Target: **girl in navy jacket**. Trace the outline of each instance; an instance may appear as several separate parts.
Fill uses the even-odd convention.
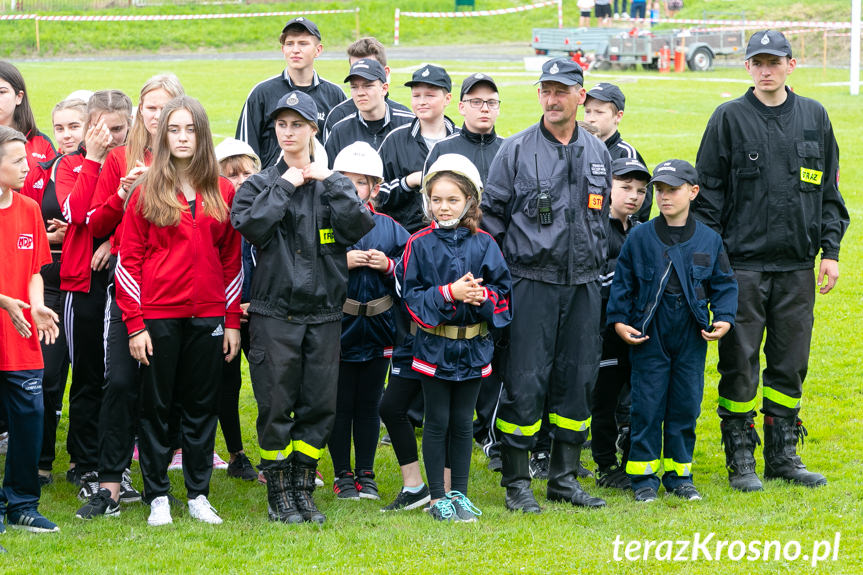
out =
[[[406,247],[402,264],[397,272],[405,305],[414,323],[413,369],[421,375],[425,405],[423,453],[431,495],[431,516],[438,520],[474,521],[481,512],[473,506],[466,496],[472,444],[472,417],[482,377],[490,375],[494,345],[488,328],[502,328],[510,323],[512,316],[510,304],[511,276],[500,250],[490,235],[477,228],[481,214],[479,205],[482,183],[476,167],[464,156],[445,153],[430,167],[424,179],[423,188],[433,224],[412,235]],[[448,431],[449,435],[449,457],[452,491],[444,493],[444,457]]]
[[[380,499],[373,469],[380,426],[379,407],[395,339],[394,296],[394,271],[396,263],[400,258],[410,234],[390,216],[373,213],[375,226],[347,251],[348,278],[347,299],[343,309],[341,348],[335,424],[328,444],[334,467],[334,491],[339,499]],[[369,198],[378,190],[383,178],[383,167],[379,155],[369,144],[360,141],[345,147],[334,160],[334,169],[352,180],[359,198],[373,211]],[[352,433],[355,453],[355,473],[351,472],[350,450]]]

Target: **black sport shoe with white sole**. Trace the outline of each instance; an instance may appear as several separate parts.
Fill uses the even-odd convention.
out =
[[[430,502],[430,493],[427,485],[423,485],[419,492],[413,493],[403,490],[399,493],[393,502],[381,509],[382,512],[390,511],[409,510],[421,507]]]
[[[110,490],[101,487],[90,499],[90,500],[77,511],[76,516],[78,519],[88,520],[98,516],[117,517],[120,515],[120,509],[119,502],[112,500]]]

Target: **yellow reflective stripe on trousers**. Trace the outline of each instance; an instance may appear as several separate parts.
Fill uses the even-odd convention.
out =
[[[718,401],[719,405],[724,408],[733,413],[747,413],[756,409],[758,400],[757,396],[750,401],[746,402],[738,402],[719,396]]]
[[[687,463],[679,463],[670,458],[666,458],[662,460],[665,473],[673,471],[676,472],[678,476],[687,477],[691,475],[691,462]]]
[[[780,392],[772,388],[764,386],[763,389],[763,397],[770,400],[775,403],[791,409],[798,409],[801,404],[801,398],[794,398]]]
[[[324,452],[324,449],[316,448],[305,442],[297,440],[292,441],[292,447],[294,451],[304,454],[312,458],[317,460],[321,458]]]
[[[587,420],[582,421],[566,418],[554,413],[549,413],[549,422],[553,425],[555,425],[561,428],[577,431],[585,431],[590,428],[591,420],[589,416]]]
[[[290,455],[293,450],[291,444],[288,444],[286,447],[280,450],[266,450],[260,447],[260,455],[262,459],[273,460],[284,460]]]
[[[626,473],[632,475],[649,475],[657,473],[659,471],[660,461],[658,459],[650,461],[638,461],[628,460],[626,467]]]
[[[495,425],[499,429],[505,433],[512,435],[529,437],[535,435],[540,429],[542,421],[541,419],[534,424],[527,426],[521,426],[507,422],[497,417]]]

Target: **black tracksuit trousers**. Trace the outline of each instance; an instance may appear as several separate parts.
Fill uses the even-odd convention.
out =
[[[60,320],[58,325],[60,332],[53,345],[41,344],[44,366],[42,385],[44,408],[44,421],[42,445],[39,461],[39,470],[51,471],[55,458],[56,432],[62,412],[62,405],[70,364],[69,352],[64,325],[66,293],[59,290],[59,262],[43,267],[44,295],[45,305],[54,311]],[[56,274],[46,273],[46,268],[57,266]]]

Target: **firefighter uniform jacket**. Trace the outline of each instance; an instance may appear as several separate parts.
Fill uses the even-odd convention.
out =
[[[605,145],[579,126],[569,144],[560,144],[540,122],[505,140],[492,163],[481,204],[483,215],[482,226],[498,241],[513,276],[559,285],[577,285],[597,281],[606,258],[611,180],[610,157]],[[538,204],[540,190],[551,196],[551,225],[540,224]]]
[[[474,234],[464,227],[448,230],[440,228],[434,224],[415,233],[408,241],[403,258],[403,273],[399,279],[403,298],[412,319],[422,328],[433,328],[440,325],[465,326],[485,322],[488,328],[502,328],[508,325],[513,317],[510,304],[511,276],[500,250],[490,235],[481,230]],[[472,338],[454,339],[417,329],[413,346],[413,369],[422,374],[446,380],[466,380],[490,375],[494,345],[491,334],[486,331]],[[453,300],[448,284],[456,281],[469,271],[477,278],[482,278],[488,298],[479,306]]]
[[[293,90],[300,89],[294,85],[286,69],[283,73],[268,79],[256,85],[248,96],[239,119],[236,131],[236,138],[249,144],[260,158],[262,167],[272,166],[280,156],[281,152],[274,130],[274,121],[268,116],[281,97]],[[347,98],[339,86],[322,78],[315,72],[311,86],[301,89],[314,100],[318,111],[317,123],[319,128],[317,137],[323,145],[324,124],[328,111]]]
[[[324,140],[326,141],[334,125],[347,116],[354,113],[358,110],[352,98],[348,98],[341,102],[331,109],[327,115],[324,127]],[[389,108],[394,111],[396,110],[408,113],[413,115],[411,109],[404,105],[392,100],[386,94],[385,98]]]
[[[389,216],[374,213],[375,227],[348,250],[363,250],[376,249],[386,254],[390,261],[386,273],[363,266],[350,270],[348,280],[347,297],[360,303],[366,303],[387,296],[394,297],[394,273],[396,264],[400,259],[409,236],[406,230]],[[341,349],[341,360],[348,362],[362,362],[382,357],[391,357],[395,340],[395,304],[388,311],[372,316],[345,314],[342,320]]]
[[[461,155],[469,159],[477,168],[480,174],[483,185],[487,180],[490,166],[504,140],[493,131],[488,134],[477,134],[470,131],[463,125],[460,131],[438,142],[428,154],[423,171],[424,175],[437,158],[444,154],[452,153]]]
[[[291,322],[314,324],[341,320],[343,305],[346,297],[347,273],[346,250],[375,226],[372,214],[358,199],[355,188],[348,178],[335,172],[323,181],[312,180],[297,188],[280,176],[289,168],[283,158],[277,164],[249,178],[239,189],[234,200],[231,217],[232,223],[255,248],[256,266],[252,281],[249,312]]]
[[[351,113],[335,124],[329,132],[325,142],[325,148],[331,168],[338,153],[347,146],[358,141],[364,141],[377,150],[381,145],[386,136],[394,129],[402,125],[411,123],[415,118],[414,113],[391,108],[388,102],[383,124],[377,132],[373,132],[359,111]]]
[[[411,173],[423,170],[429,150],[421,134],[419,118],[410,123],[395,129],[385,138],[378,151],[383,163],[384,173],[384,181],[380,189],[380,211],[392,217],[412,233],[423,227],[423,205],[420,187],[410,188],[404,179]],[[458,130],[449,118],[445,118],[445,125],[447,137]]]
[[[811,268],[820,249],[824,258],[838,260],[841,239],[849,223],[849,216],[838,188],[839,154],[831,123],[825,109],[818,102],[795,94],[786,88],[787,100],[779,106],[769,107],[757,100],[752,87],[745,95],[718,107],[710,118],[698,152],[696,165],[701,190],[693,204],[694,215],[722,235],[733,267],[756,271],[791,271]]]
[[[661,300],[671,273],[676,273],[680,281],[681,288],[697,325],[707,330],[713,321],[724,321],[734,325],[737,310],[738,294],[737,284],[719,235],[690,214],[678,244],[672,245],[665,218],[661,215],[647,223],[633,228],[627,237],[617,261],[606,312],[606,321],[609,326],[619,322],[631,326],[645,334]],[[713,315],[711,321],[708,304]]]

